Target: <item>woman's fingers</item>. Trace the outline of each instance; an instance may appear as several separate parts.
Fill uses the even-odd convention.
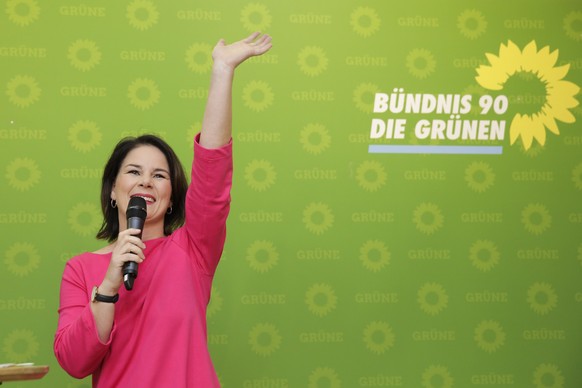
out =
[[[254,32],[245,39],[243,41],[246,43],[252,43],[260,34],[260,32]]]

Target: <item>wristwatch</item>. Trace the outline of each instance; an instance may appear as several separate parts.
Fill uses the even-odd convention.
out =
[[[98,287],[94,286],[92,290],[91,301],[95,302],[116,303],[117,302],[119,298],[119,294],[115,294],[114,296],[109,296],[103,295],[98,293]]]

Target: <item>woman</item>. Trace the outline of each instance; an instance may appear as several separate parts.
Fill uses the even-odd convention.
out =
[[[213,66],[207,103],[200,133],[195,140],[191,184],[186,193],[186,181],[178,158],[163,140],[149,135],[123,140],[116,146],[104,170],[101,199],[105,220],[97,237],[108,240],[111,244],[96,252],[82,254],[71,259],[66,265],[61,283],[59,321],[54,343],[55,354],[61,366],[72,376],[79,378],[92,375],[94,387],[220,387],[208,352],[206,334],[206,307],[210,298],[211,282],[225,242],[225,225],[229,210],[232,169],[232,85],[235,68],[250,57],[263,54],[271,48],[271,37],[254,33],[245,39],[229,45],[220,39],[212,52]],[[142,196],[147,202],[147,216],[143,230],[127,229],[126,210],[132,196]],[[131,292],[123,287],[122,267],[127,260],[139,263],[139,275]]]

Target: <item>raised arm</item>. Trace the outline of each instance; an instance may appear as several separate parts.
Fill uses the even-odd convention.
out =
[[[219,41],[212,51],[213,65],[208,94],[208,98],[203,119],[200,140],[200,145],[206,148],[218,148],[228,143],[232,135],[232,86],[236,67],[250,57],[261,55],[268,51],[272,46],[270,36],[255,32],[243,40],[227,45],[223,38]]]

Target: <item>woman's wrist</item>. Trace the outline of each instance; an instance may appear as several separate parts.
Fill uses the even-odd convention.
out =
[[[234,75],[235,67],[230,65],[225,62],[221,61],[214,61],[213,63],[212,70],[212,74],[221,77],[230,76]]]
[[[98,287],[98,293],[107,296],[113,296],[117,294],[119,290],[119,287],[116,287],[112,285],[109,281],[105,280],[103,280],[103,282]]]

